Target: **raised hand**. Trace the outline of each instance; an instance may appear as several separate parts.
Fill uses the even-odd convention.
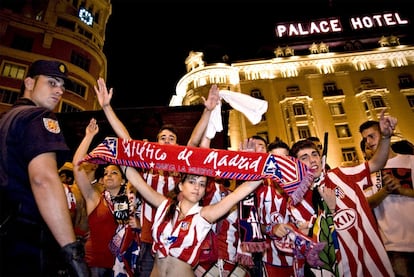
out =
[[[215,84],[213,84],[210,89],[209,92],[207,100],[203,97],[201,98],[203,99],[205,108],[210,111],[214,109],[220,102],[219,89],[217,85]]]
[[[255,149],[256,144],[253,138],[248,138],[250,139],[246,139],[242,142],[240,142],[239,149],[239,151],[254,152],[256,152]]]
[[[101,77],[99,77],[97,81],[97,85],[94,86],[94,89],[96,93],[98,100],[99,103],[102,108],[106,106],[109,106],[113,95],[113,88],[110,89],[108,93],[108,90],[106,84],[103,78]]]
[[[384,115],[386,109],[383,109],[381,112],[379,122],[382,136],[389,137],[391,137],[392,136],[394,131],[397,124],[397,119],[393,117]]]
[[[89,123],[87,127],[86,128],[86,134],[92,135],[96,135],[99,131],[99,127],[96,121],[96,119],[92,118]]]

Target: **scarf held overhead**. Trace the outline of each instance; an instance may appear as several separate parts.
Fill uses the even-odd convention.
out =
[[[101,164],[110,163],[140,168],[179,172],[227,179],[246,180],[257,180],[265,178],[270,178],[279,182],[285,191],[289,194],[293,193],[303,180],[309,179],[309,173],[306,166],[298,160],[292,157],[279,156],[265,153],[225,150],[174,145],[163,145],[151,142],[113,137],[106,137],[103,142],[90,152],[81,162],[88,162]],[[301,185],[307,187],[307,183]]]

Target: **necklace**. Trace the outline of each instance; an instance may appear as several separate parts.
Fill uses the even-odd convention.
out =
[[[181,207],[180,205],[176,206],[178,207],[178,220],[180,220],[184,219],[186,215],[184,215],[186,214],[182,212]]]

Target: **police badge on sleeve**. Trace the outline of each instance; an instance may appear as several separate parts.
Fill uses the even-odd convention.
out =
[[[43,118],[43,122],[45,129],[52,133],[59,134],[61,130],[58,121],[55,119],[47,118]]]

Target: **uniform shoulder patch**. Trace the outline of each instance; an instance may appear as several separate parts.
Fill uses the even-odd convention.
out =
[[[61,130],[59,124],[57,120],[49,118],[43,118],[43,122],[44,126],[49,132],[57,134],[60,133]]]

